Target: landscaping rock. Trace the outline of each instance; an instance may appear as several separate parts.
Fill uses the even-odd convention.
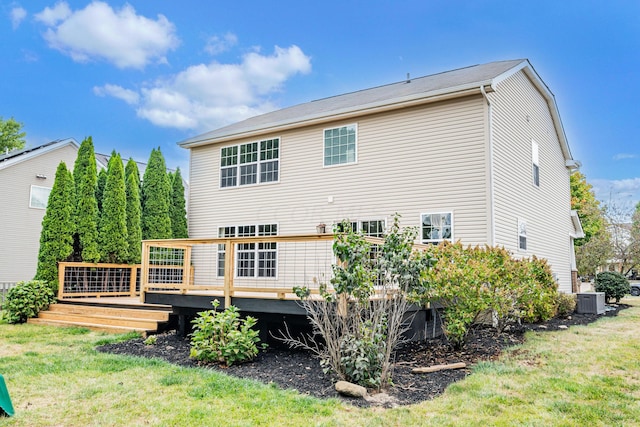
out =
[[[346,381],[339,381],[335,383],[335,388],[337,392],[343,395],[353,397],[364,398],[367,394],[366,388]]]

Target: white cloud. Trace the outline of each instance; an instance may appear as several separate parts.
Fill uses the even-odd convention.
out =
[[[63,2],[57,3],[53,9],[47,7],[35,17],[49,27],[43,35],[49,46],[70,56],[76,62],[86,62],[93,60],[104,60],[112,63],[119,68],[143,68],[152,61],[166,62],[165,54],[176,47],[178,43],[174,25],[162,15],[158,15],[156,21],[137,14],[133,7],[127,4],[117,11],[105,2],[94,1],[81,10],[71,11],[67,3]]]
[[[72,14],[71,10],[66,2],[59,2],[52,8],[46,7],[43,11],[35,15],[36,19],[41,22],[48,26],[54,26],[67,18]]]
[[[122,100],[131,105],[134,105],[138,103],[140,97],[138,93],[132,90],[126,89],[116,85],[107,84],[100,87],[97,86],[93,88],[93,92],[98,96],[104,97],[105,96],[111,96]]]
[[[613,200],[626,200],[634,203],[640,200],[640,178],[632,178],[628,179],[616,180],[594,179],[591,182],[597,199],[606,202]]]
[[[10,11],[10,15],[13,29],[17,29],[21,23],[26,17],[27,13],[25,9],[21,7],[15,7]]]
[[[213,36],[208,39],[205,47],[205,51],[212,55],[216,55],[226,51],[237,44],[238,39],[236,35],[232,33],[228,33],[221,37],[217,36]]]
[[[269,101],[267,96],[280,90],[288,78],[299,73],[304,74],[311,71],[310,57],[306,56],[300,48],[294,45],[288,48],[276,47],[273,55],[261,55],[254,52],[247,54],[239,64],[224,64],[213,62],[207,65],[201,64],[192,66],[169,78],[157,81],[140,91],[140,104],[137,110],[138,116],[146,119],[158,126],[204,131],[248,118],[252,116],[274,110],[276,106]],[[110,94],[105,89],[104,94]]]
[[[613,160],[620,160],[637,158],[638,156],[634,154],[622,153],[620,153],[613,156]]]

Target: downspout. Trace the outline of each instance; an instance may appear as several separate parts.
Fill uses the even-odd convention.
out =
[[[494,186],[494,169],[493,164],[494,160],[493,153],[493,135],[492,112],[492,106],[485,89],[485,85],[481,85],[480,90],[488,106],[488,116],[489,160],[489,197],[490,219],[491,225],[490,230],[489,243],[492,247],[496,245],[495,238],[495,209]]]

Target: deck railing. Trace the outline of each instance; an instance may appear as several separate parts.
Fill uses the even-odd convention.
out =
[[[101,297],[108,296],[113,297],[118,296],[137,297],[140,293],[140,265],[96,263],[70,262],[59,262],[59,276],[58,299],[82,297]]]
[[[334,259],[332,251],[333,234],[314,234],[312,235],[248,237],[197,239],[149,240],[142,243],[141,300],[146,292],[163,293],[218,295],[224,297],[226,307],[231,303],[231,297],[240,295],[265,297],[269,294],[280,299],[292,297],[296,286],[308,286],[312,293],[317,293],[321,283],[329,283],[332,276],[332,266]]]

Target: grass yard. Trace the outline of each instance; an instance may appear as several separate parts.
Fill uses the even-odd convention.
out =
[[[529,333],[525,344],[510,349],[500,361],[476,365],[472,375],[452,386],[439,398],[416,405],[390,409],[357,409],[334,400],[324,401],[256,382],[237,379],[205,369],[181,368],[162,361],[98,353],[93,349],[97,344],[124,338],[78,329],[64,329],[44,326],[0,324],[0,373],[4,375],[16,412],[14,418],[0,418],[0,426],[128,426],[132,425],[183,426],[223,425],[228,426],[306,426],[310,425],[333,426],[408,426],[413,425],[468,426],[625,426],[640,425],[640,297],[628,297],[623,301],[634,307],[621,311],[618,317],[602,319],[588,326],[578,326],[559,332]]]

